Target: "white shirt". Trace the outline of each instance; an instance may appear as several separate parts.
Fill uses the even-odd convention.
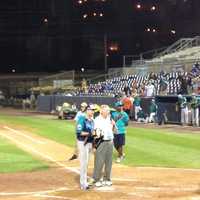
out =
[[[149,97],[154,95],[154,91],[155,89],[154,85],[147,85],[146,88],[146,96]]]
[[[113,126],[111,122],[110,116],[109,115],[106,119],[104,118],[100,115],[99,116],[95,118],[94,123],[94,129],[99,129],[101,130],[103,135],[104,135],[104,138],[102,139],[107,140],[113,140]]]

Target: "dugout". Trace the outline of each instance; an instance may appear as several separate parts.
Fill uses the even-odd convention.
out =
[[[38,96],[37,103],[37,111],[41,112],[45,112],[50,113],[51,111],[56,109],[56,106],[61,105],[65,102],[67,102],[71,104],[75,104],[74,103],[78,106],[83,102],[102,105],[100,104],[106,104],[110,106],[112,106],[115,104],[113,103],[117,101],[117,98],[111,97],[93,96],[71,96],[53,95],[47,95],[43,96]]]
[[[72,96],[52,95],[46,95],[44,96],[38,96],[37,103],[37,111],[42,112],[50,113],[51,111],[56,109],[56,106],[61,105],[65,102],[67,102],[71,104],[75,103],[76,105],[80,105],[82,101],[83,102],[92,103],[101,105],[102,104],[106,104],[112,107],[117,100],[117,98],[113,97],[92,96]],[[172,123],[179,124],[180,122],[180,110],[176,110],[176,103],[178,100],[177,94],[172,96],[156,96],[155,99],[157,104],[166,110],[166,114],[168,119],[168,123]],[[145,97],[141,99],[143,100],[141,105],[144,111],[144,112],[149,114],[149,106],[152,98]],[[191,96],[186,96],[188,102],[191,100]]]

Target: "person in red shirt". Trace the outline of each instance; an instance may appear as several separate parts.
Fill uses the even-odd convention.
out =
[[[131,100],[130,96],[125,96],[122,100],[123,105],[123,109],[128,115],[129,117],[130,115],[130,113],[133,105]]]

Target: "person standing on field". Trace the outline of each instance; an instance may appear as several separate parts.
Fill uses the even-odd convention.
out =
[[[152,99],[151,102],[149,109],[149,113],[150,113],[149,117],[148,122],[151,123],[156,121],[156,118],[158,106],[156,104],[155,99]]]
[[[126,126],[128,125],[129,117],[126,112],[123,111],[123,103],[121,102],[117,102],[115,103],[116,111],[114,112],[112,112],[112,118],[115,122],[115,126],[114,143],[115,149],[117,150],[118,154],[118,156],[116,162],[119,163],[124,159],[125,155],[123,150],[124,144],[125,146],[125,142]]]
[[[79,123],[79,119],[80,121],[84,116],[85,118],[86,113],[87,103],[83,102],[81,103],[81,107],[80,111],[78,111],[74,119],[77,125]],[[74,149],[74,153],[73,154],[69,159],[69,161],[74,160],[78,158],[78,152],[77,141],[76,141]]]
[[[188,125],[188,110],[187,101],[186,97],[183,97],[180,93],[178,96],[178,101],[177,103],[181,111],[181,124],[184,125]]]
[[[90,188],[89,187],[87,180],[87,170],[89,159],[89,154],[92,150],[93,137],[94,125],[93,114],[94,116],[94,109],[91,104],[89,107],[88,105],[86,112],[86,116],[81,118],[78,123],[77,126],[77,141],[79,153],[80,167],[80,187],[82,190],[86,190]]]
[[[141,99],[137,93],[134,98],[134,102],[133,102],[135,110],[135,119],[137,122],[138,117],[138,113],[141,108]]]
[[[193,126],[197,126],[198,128],[199,124],[199,113],[200,99],[198,97],[197,98],[195,94],[192,94],[192,99],[190,105],[191,105],[192,119],[192,124]]]
[[[95,186],[100,187],[104,185],[106,186],[110,186],[112,185],[111,176],[112,163],[113,145],[113,137],[114,139],[113,132],[113,128],[115,124],[115,122],[111,119],[109,106],[107,105],[102,105],[100,109],[100,115],[96,117],[94,121],[95,123],[95,132],[101,134],[98,136],[102,137],[102,139],[96,150],[95,154],[94,167],[93,177]],[[103,166],[105,170],[104,173],[104,180],[101,181]]]

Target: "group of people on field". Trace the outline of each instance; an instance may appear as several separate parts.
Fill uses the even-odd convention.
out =
[[[124,95],[121,100],[123,103],[123,107],[124,111],[128,114],[130,118],[138,122],[149,123],[157,123],[160,125],[167,122],[168,120],[167,114],[168,112],[167,108],[166,108],[164,103],[160,102],[156,102],[155,98],[153,97],[147,105],[148,106],[146,110],[144,111],[142,107],[142,101],[141,97],[137,94],[135,94],[135,96]],[[187,125],[192,124],[192,126],[200,127],[199,126],[200,124],[199,119],[200,97],[193,93],[192,95],[187,97],[180,94],[178,95],[178,99],[175,105],[176,105],[176,109],[175,111],[179,113],[180,111],[180,121],[182,125]]]
[[[112,184],[111,175],[112,165],[113,145],[118,152],[118,156],[116,160],[117,163],[121,162],[124,158],[125,154],[124,155],[123,147],[125,144],[125,139],[126,127],[128,124],[129,118],[126,112],[123,111],[123,102],[115,102],[115,110],[111,110],[108,105],[101,105],[98,110],[93,104],[87,105],[87,103],[83,102],[80,110],[77,114],[75,118],[76,124],[76,134],[77,146],[75,149],[74,155],[69,159],[71,160],[76,159],[78,156],[80,161],[80,188],[83,190],[87,190],[92,186],[96,187],[107,186],[111,186]],[[94,166],[92,179],[88,180],[87,171],[90,153],[94,152]]]
[[[176,104],[176,110],[180,110],[181,114],[181,124],[184,125],[188,125],[189,123],[189,109],[191,113],[191,119],[193,127],[194,126],[199,127],[199,112],[200,102],[200,98],[194,94],[193,93],[190,101],[188,101],[188,99],[180,94],[178,96],[178,100]]]

